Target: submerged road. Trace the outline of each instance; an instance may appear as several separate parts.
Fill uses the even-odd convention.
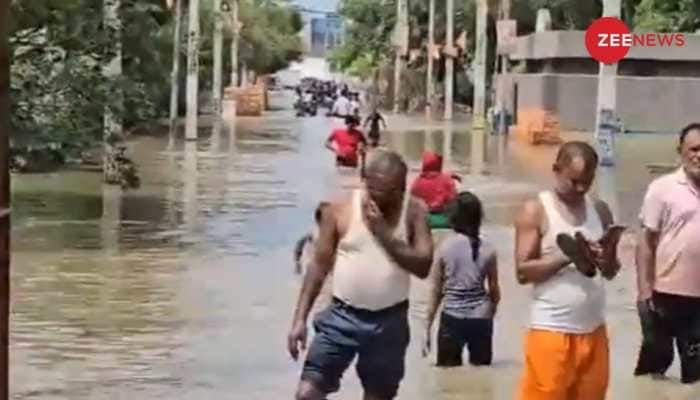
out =
[[[345,192],[359,183],[355,173],[335,170],[332,156],[322,147],[330,123],[324,118],[295,119],[291,110],[280,110],[261,119],[239,118],[235,129],[226,126],[220,135],[211,137],[207,131],[198,143],[179,143],[169,151],[166,138],[138,137],[131,143],[142,172],[143,188],[124,194],[101,185],[99,175],[82,172],[14,176],[13,277],[11,387],[13,399],[211,399],[264,400],[291,399],[301,367],[286,355],[285,340],[301,279],[293,274],[292,251],[295,240],[309,230],[317,201]],[[528,288],[517,286],[512,271],[512,217],[521,201],[547,186],[554,148],[530,148],[512,142],[499,153],[495,145],[490,148],[489,176],[474,178],[465,175],[464,187],[474,190],[487,206],[486,236],[499,250],[503,299],[496,322],[494,367],[438,370],[419,356],[425,300],[424,286],[416,282],[412,294],[412,340],[399,399],[432,399],[511,400],[522,362],[521,340],[527,315]],[[677,385],[678,367],[673,366],[669,383],[633,379],[632,372],[640,337],[636,315],[633,266],[627,263],[620,278],[608,286],[612,366],[611,399],[698,399],[700,392]],[[621,161],[615,171],[601,175],[597,188],[624,222],[632,227],[649,176],[644,163],[672,160],[675,137],[639,135],[620,140]],[[468,172],[469,136],[458,124],[438,129],[419,129],[422,119],[391,119],[385,145],[403,153],[414,173],[418,171],[420,154],[425,148],[447,152],[451,169]],[[339,399],[359,399],[360,388],[353,369],[347,372]]]

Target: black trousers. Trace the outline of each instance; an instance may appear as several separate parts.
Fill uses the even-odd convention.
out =
[[[437,350],[437,366],[448,367],[455,366],[459,366],[463,365],[462,354],[466,344],[469,353],[469,363],[473,365],[490,365],[492,361],[492,353],[493,319],[488,319],[456,318],[442,312],[438,333]]]
[[[641,324],[643,339],[634,376],[653,374],[664,374],[673,362],[674,356],[674,342],[680,358],[681,366],[681,381],[688,384],[700,381],[700,298],[681,296],[656,292],[652,296],[653,311],[647,303],[638,303],[638,311]]]

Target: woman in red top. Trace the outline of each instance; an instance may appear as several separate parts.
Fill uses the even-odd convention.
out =
[[[457,190],[455,180],[459,178],[448,173],[442,172],[442,157],[434,152],[426,151],[423,153],[422,166],[422,172],[413,182],[411,190],[412,195],[421,199],[425,202],[429,209],[429,222],[432,228],[448,228],[446,213],[446,205],[451,201],[455,199],[457,195]]]

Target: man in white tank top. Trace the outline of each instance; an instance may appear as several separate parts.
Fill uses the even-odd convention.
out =
[[[295,361],[306,343],[308,315],[328,273],[332,269],[333,302],[314,318],[315,337],[308,350],[296,396],[297,400],[321,400],[339,389],[341,377],[357,355],[357,372],[363,386],[366,400],[389,400],[395,397],[404,374],[404,358],[409,341],[408,300],[411,274],[423,279],[428,276],[432,261],[433,250],[431,234],[427,223],[425,206],[406,192],[407,166],[398,154],[375,149],[368,160],[363,187],[354,191],[350,199],[333,203],[322,209],[320,228],[314,258],[305,277],[288,339],[288,349]]]
[[[556,180],[555,190],[542,192],[537,199],[528,201],[520,212],[515,223],[516,235],[516,272],[519,283],[533,285],[530,325],[525,341],[525,367],[518,394],[519,400],[605,400],[609,377],[609,356],[604,314],[605,296],[602,278],[612,279],[620,269],[615,250],[604,249],[597,243],[606,229],[613,224],[613,217],[606,202],[591,199],[587,194],[594,180],[599,157],[591,146],[583,142],[567,142],[560,148],[553,170]],[[601,274],[592,278],[583,274],[557,246],[557,235],[564,233],[572,236],[579,231],[586,237],[597,264],[601,266]]]

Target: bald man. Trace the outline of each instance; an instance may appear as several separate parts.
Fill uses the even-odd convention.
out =
[[[314,260],[306,273],[288,338],[288,350],[295,361],[306,344],[308,315],[329,271],[333,270],[332,291],[333,299],[331,305],[315,317],[314,324],[316,334],[307,354],[296,396],[297,400],[322,400],[329,394],[339,390],[341,376],[358,355],[357,372],[363,386],[365,400],[387,400],[395,398],[404,373],[404,359],[409,341],[408,306],[410,274],[423,279],[428,276],[433,256],[432,238],[426,220],[426,207],[418,200],[413,199],[406,191],[407,166],[398,154],[377,149],[371,155],[366,166],[362,188],[354,191],[349,199],[332,203],[322,210],[319,235],[315,248]]]
[[[522,400],[603,400],[606,394],[609,376],[608,341],[604,317],[605,297],[603,279],[613,279],[619,270],[616,252],[595,245],[613,223],[613,217],[606,203],[589,197],[588,192],[594,180],[599,157],[591,146],[583,142],[567,142],[560,149],[553,167],[555,182],[553,190],[545,191],[526,203],[518,215],[515,225],[516,234],[515,243],[516,272],[519,283],[533,285],[529,330],[525,339],[525,365],[518,398]],[[557,236],[564,233],[573,236],[579,231],[590,244],[595,263],[601,267],[601,275],[589,277],[583,267],[574,265],[570,259],[562,253],[557,244]],[[581,259],[573,254],[572,259]]]

